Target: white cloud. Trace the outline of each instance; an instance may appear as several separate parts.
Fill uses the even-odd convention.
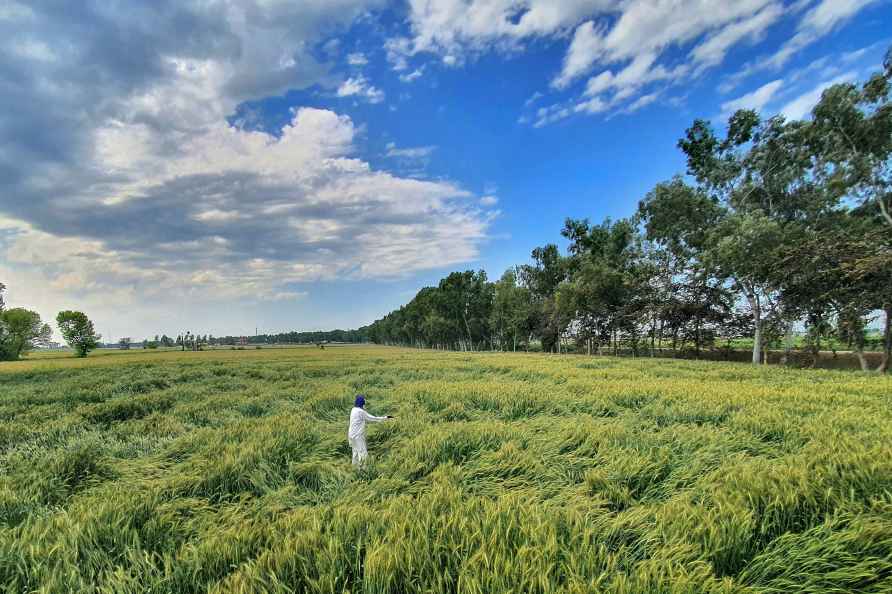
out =
[[[613,108],[641,108],[641,99],[688,80],[722,63],[730,50],[742,44],[762,41],[767,30],[786,16],[800,19],[796,34],[774,59],[780,61],[830,31],[866,6],[880,0],[820,0],[817,4],[804,0],[737,0],[729,3],[710,0],[512,0],[409,0],[409,35],[388,40],[389,58],[395,69],[408,70],[408,62],[424,54],[436,54],[447,65],[460,65],[489,50],[508,53],[524,51],[530,41],[537,38],[568,39],[567,51],[550,84],[555,91],[565,91],[589,76],[573,111],[597,113]],[[562,100],[543,113],[520,117],[537,125],[566,118],[568,105]],[[733,88],[729,81],[722,91]]]
[[[494,206],[498,203],[498,198],[494,196],[488,195],[489,196],[484,196],[480,198],[480,204],[485,207],[489,207]]]
[[[745,65],[740,71],[727,79],[719,89],[723,92],[728,92],[750,76],[760,71],[780,69],[788,63],[790,59],[805,48],[832,32],[866,7],[877,3],[881,0],[822,0],[804,14],[797,25],[795,34],[778,49],[774,54]],[[811,2],[798,2],[790,12],[797,12],[806,8]]]
[[[534,126],[538,128],[565,119],[573,114],[573,110],[569,107],[561,105],[551,105],[539,108],[536,112]]]
[[[631,113],[639,110],[649,105],[658,99],[660,92],[656,92],[646,95],[640,97],[626,108],[626,113]]]
[[[545,95],[539,91],[533,93],[524,103],[524,107],[530,107]]]
[[[356,52],[348,54],[347,59],[347,63],[352,66],[362,67],[368,64],[368,60],[365,55],[361,52]]]
[[[564,88],[577,78],[589,71],[602,54],[604,50],[604,40],[605,28],[596,29],[593,21],[588,21],[576,28],[574,35],[564,59],[561,73],[553,80],[552,85],[557,88]]]
[[[820,99],[823,93],[827,88],[836,84],[853,81],[856,77],[855,72],[848,72],[833,79],[822,83],[805,93],[790,101],[780,109],[780,114],[788,119],[793,120],[801,119],[807,116]]]
[[[228,123],[240,102],[318,84],[329,89],[337,84],[325,65],[314,60],[311,48],[379,2],[359,0],[307,0],[298,6],[282,2],[180,5],[169,11],[158,2],[120,9],[109,7],[100,18],[87,10],[82,17],[97,34],[84,37],[82,27],[37,6],[0,18],[0,50],[26,37],[40,40],[26,54],[0,51],[0,67],[17,74],[8,99],[16,110],[0,110],[0,168],[5,182],[0,200],[0,274],[17,303],[34,304],[44,315],[72,305],[95,311],[114,333],[152,327],[152,319],[197,329],[197,321],[215,310],[216,321],[239,318],[250,303],[296,299],[304,293],[294,285],[318,280],[395,277],[475,259],[491,220],[471,194],[449,181],[417,179],[375,169],[356,155],[361,126],[331,110],[299,107],[275,134]],[[336,94],[375,101],[384,94],[359,76],[337,86]],[[188,37],[176,27],[189,22]]]
[[[406,148],[398,148],[395,143],[391,142],[386,145],[387,151],[386,156],[395,158],[414,159],[423,159],[428,157],[436,150],[437,146],[426,146]]]
[[[740,109],[749,109],[760,111],[767,105],[782,87],[784,83],[784,79],[779,79],[770,82],[751,92],[735,99],[723,103],[721,107],[723,117],[727,117]]]
[[[706,39],[691,51],[691,55],[699,70],[719,64],[723,61],[728,50],[742,40],[746,39],[757,41],[763,37],[768,27],[782,16],[783,10],[781,6],[776,4],[770,4],[750,18],[745,18],[728,25]]]
[[[385,96],[384,92],[371,85],[361,74],[360,76],[348,78],[337,88],[336,95],[339,97],[360,97],[374,104],[380,103],[384,100]]]
[[[413,82],[422,76],[424,71],[424,66],[416,69],[409,73],[403,74],[399,74],[399,79],[403,82],[409,83]]]

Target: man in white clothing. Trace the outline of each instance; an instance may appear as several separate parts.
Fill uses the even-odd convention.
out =
[[[348,440],[352,449],[352,463],[355,468],[361,466],[366,459],[368,455],[366,443],[366,424],[369,422],[378,422],[394,418],[390,416],[375,416],[370,414],[364,410],[365,400],[364,396],[358,395],[355,401],[355,405],[351,411],[348,432]]]

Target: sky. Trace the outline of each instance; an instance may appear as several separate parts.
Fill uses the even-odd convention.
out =
[[[685,170],[676,142],[696,117],[709,119],[718,127],[739,107],[794,118],[805,118],[828,84],[863,81],[880,67],[892,39],[891,0],[226,0],[132,2],[0,0],[0,282],[7,285],[7,305],[29,307],[51,321],[62,308],[84,310],[106,339],[192,333],[222,335],[359,327],[399,306],[452,270],[483,268],[492,279],[527,259],[535,246],[559,242],[564,218],[615,219],[632,215],[640,199],[657,183]]]

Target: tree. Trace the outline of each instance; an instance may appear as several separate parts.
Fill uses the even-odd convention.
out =
[[[438,287],[447,319],[453,326],[453,333],[463,350],[475,350],[488,341],[490,312],[492,301],[492,285],[487,282],[486,273],[482,270],[476,272],[469,270],[462,272],[455,272],[442,279]]]
[[[832,208],[834,200],[822,185],[816,183],[811,170],[813,164],[805,138],[806,125],[800,122],[786,123],[780,116],[762,122],[754,111],[741,110],[730,116],[725,139],[718,139],[707,121],[697,119],[678,144],[687,157],[688,171],[698,182],[697,193],[706,196],[714,205],[708,210],[714,213],[713,223],[706,234],[699,256],[705,266],[729,281],[731,286],[746,299],[753,326],[753,364],[760,363],[769,314],[775,316],[783,309],[778,300],[780,294],[772,272],[782,249],[788,247],[788,231],[800,221]],[[693,234],[695,221],[685,221],[686,233]]]
[[[633,272],[635,257],[635,231],[633,223],[627,219],[612,223],[609,219],[600,225],[590,225],[587,220],[567,219],[561,234],[571,242],[568,248],[571,257],[567,260],[568,280],[558,288],[558,307],[568,324],[572,324],[577,334],[577,341],[586,345],[587,351],[591,351],[592,340],[596,342],[599,351],[605,338],[617,349],[619,336],[624,333],[637,337],[637,322],[635,312],[638,306],[637,295],[632,289],[636,279]]]
[[[533,249],[531,255],[534,263],[518,266],[518,277],[522,286],[529,290],[534,308],[530,319],[532,327],[542,340],[543,351],[560,351],[561,343],[560,338],[566,327],[556,302],[556,295],[559,285],[567,279],[568,271],[567,261],[560,254],[558,247],[554,243]]]
[[[89,351],[95,349],[101,336],[95,332],[93,323],[83,312],[67,310],[58,313],[56,320],[63,338],[74,350],[77,357],[86,357]]]
[[[20,308],[6,310],[3,295],[6,286],[0,282],[0,360],[15,360],[35,347],[48,343],[52,334],[51,328],[47,324],[43,324],[39,315],[35,312]]]
[[[718,236],[713,230],[728,216],[727,210],[702,187],[692,187],[677,177],[659,184],[640,202],[636,218],[644,227],[645,239],[655,245],[644,250],[644,261],[638,263],[639,275],[645,276],[641,291],[646,295],[645,307],[651,319],[651,345],[661,347],[664,336],[671,339],[673,353],[679,344],[693,342],[696,354],[721,331],[727,336],[737,331],[732,313],[734,299],[729,287],[710,263],[706,255]]]
[[[892,71],[892,47],[886,55],[885,72],[876,74],[859,88],[853,84],[837,84],[825,90],[820,101],[813,109],[813,118],[809,128],[810,149],[815,156],[819,175],[841,195],[856,197],[866,205],[872,205],[874,211],[888,226],[892,226],[892,105],[889,100]]]
[[[38,313],[22,308],[12,308],[12,309],[0,311],[0,360],[15,360],[37,346],[42,346],[49,342],[52,332],[50,327],[42,322]]]
[[[509,342],[513,351],[517,350],[518,340],[524,341],[530,330],[531,304],[530,291],[526,288],[517,285],[517,274],[514,268],[507,270],[498,282],[494,283],[494,293],[490,324],[491,329],[499,343],[499,348],[504,350]]]

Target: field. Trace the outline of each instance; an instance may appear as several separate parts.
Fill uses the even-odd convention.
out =
[[[0,592],[365,592],[369,593],[686,592],[892,592],[892,380],[855,373],[758,368],[730,363],[567,356],[446,353],[369,347],[196,352],[125,352],[81,359],[45,356],[0,367]],[[354,473],[344,432],[355,393],[367,393],[370,413],[395,415],[397,420],[370,427],[371,466]]]

